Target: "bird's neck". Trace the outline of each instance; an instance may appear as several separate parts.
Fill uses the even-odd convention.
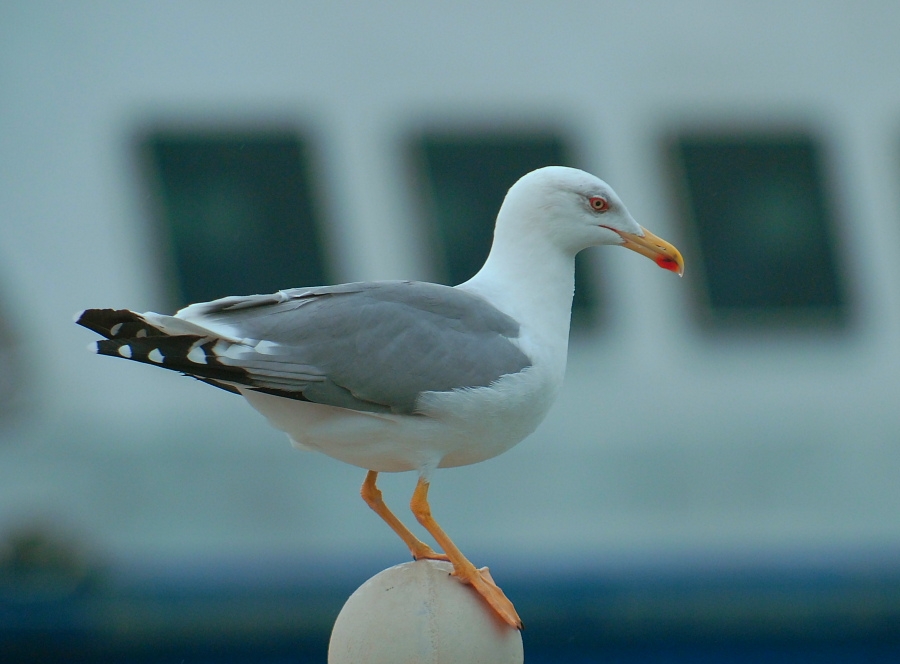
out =
[[[499,222],[489,257],[480,271],[460,288],[483,296],[498,308],[521,323],[521,342],[536,349],[547,349],[547,360],[564,372],[574,287],[574,255],[521,228],[508,228]]]

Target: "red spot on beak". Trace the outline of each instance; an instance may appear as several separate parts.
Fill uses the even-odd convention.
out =
[[[655,261],[659,267],[671,271],[678,273],[679,267],[678,263],[674,260],[664,256],[660,255],[655,258]]]

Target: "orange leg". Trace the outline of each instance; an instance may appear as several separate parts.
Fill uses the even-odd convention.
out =
[[[472,585],[502,619],[514,628],[522,629],[523,625],[513,605],[493,580],[487,567],[477,569],[461,552],[432,517],[427,497],[429,483],[420,477],[415,490],[410,505],[412,511],[421,525],[430,533],[446,553],[454,568],[453,574],[461,581]]]
[[[435,552],[432,548],[415,537],[389,509],[383,501],[381,491],[376,487],[377,471],[369,471],[361,488],[361,496],[368,506],[380,516],[408,546],[414,559],[428,559],[448,561],[450,560],[446,555]]]

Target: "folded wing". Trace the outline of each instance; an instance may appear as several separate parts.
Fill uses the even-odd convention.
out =
[[[182,372],[232,392],[242,386],[285,397],[372,412],[414,413],[418,396],[425,391],[442,391],[487,386],[505,374],[517,373],[532,364],[514,341],[520,332],[517,322],[476,296],[449,287],[419,282],[377,282],[283,291],[269,295],[233,297],[192,305],[172,316],[107,309],[86,310],[76,322],[107,337],[96,345],[99,353],[139,361]]]

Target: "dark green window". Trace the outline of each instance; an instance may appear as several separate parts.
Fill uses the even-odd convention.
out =
[[[493,133],[452,132],[426,132],[413,139],[411,151],[414,178],[422,193],[423,211],[432,231],[434,261],[438,267],[439,281],[452,285],[466,281],[480,269],[490,250],[496,216],[507,191],[521,176],[532,170],[549,165],[573,165],[573,158],[563,138],[552,132]],[[583,253],[576,261],[576,287],[573,308],[573,328],[592,326],[597,320],[597,298],[590,266]]]
[[[5,423],[14,419],[25,405],[25,394],[28,390],[29,386],[28,376],[24,370],[26,363],[22,356],[24,350],[12,325],[12,320],[9,310],[4,306],[4,302],[0,299],[0,428]]]
[[[673,153],[682,177],[686,217],[696,241],[705,291],[705,307],[713,322],[758,323],[777,325],[796,323],[841,324],[847,317],[847,305],[834,238],[834,223],[828,188],[822,170],[822,158],[814,139],[804,134],[732,136],[686,135],[675,141]]]
[[[231,295],[266,293],[285,288],[325,284],[329,279],[320,231],[321,220],[314,196],[313,169],[308,145],[292,132],[215,133],[178,133],[158,132],[147,137],[143,145],[158,196],[163,245],[169,263],[175,299],[179,305]]]

